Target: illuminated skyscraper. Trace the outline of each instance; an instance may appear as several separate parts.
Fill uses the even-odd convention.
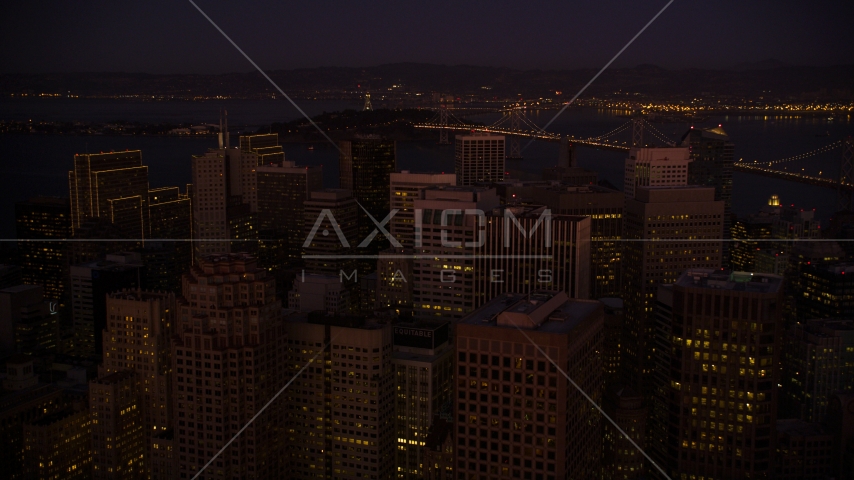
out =
[[[254,258],[244,254],[202,256],[183,280],[183,295],[178,301],[178,332],[172,343],[173,397],[175,428],[173,451],[177,461],[177,478],[191,478],[236,434],[241,430],[287,381],[285,334],[281,320],[281,302],[274,297],[275,285],[263,269],[259,269]],[[274,402],[205,470],[204,477],[217,479],[248,478],[270,479],[282,477],[284,443],[284,402]]]
[[[389,231],[404,248],[412,248],[414,244],[415,216],[415,201],[421,197],[421,192],[427,187],[439,185],[448,185],[452,186],[456,184],[456,174],[414,173],[405,170],[390,175],[390,208],[399,210],[390,222]]]
[[[24,452],[24,473],[22,478],[35,478],[42,479],[57,478],[76,480],[92,479],[92,456],[90,451],[91,439],[91,422],[88,410],[76,405],[59,412],[47,415],[23,426]],[[4,475],[10,473],[5,470]]]
[[[339,276],[343,270],[345,275],[350,275],[356,267],[355,259],[346,257],[366,253],[358,246],[362,240],[358,232],[358,220],[359,208],[351,191],[340,189],[326,189],[311,192],[310,198],[304,202],[304,227],[302,239],[305,258],[305,270],[309,273],[318,273]]]
[[[603,421],[604,433],[603,472],[602,479],[607,480],[629,480],[642,478],[647,467],[647,461],[632,443],[618,430],[609,422]],[[644,404],[644,398],[628,386],[618,385],[610,385],[605,390],[603,408],[608,415],[631,439],[637,445],[644,446],[648,409]]]
[[[91,414],[93,479],[148,479],[148,469],[145,423],[143,417],[143,410],[146,406],[140,399],[138,385],[140,380],[134,370],[124,370],[102,376],[90,382],[89,387],[90,410]]]
[[[358,214],[359,238],[364,239],[376,227],[362,209],[366,210],[380,223],[390,212],[389,194],[390,176],[396,169],[396,143],[392,140],[385,140],[378,136],[364,136],[340,142],[341,153],[339,157],[340,189],[351,190],[357,202],[361,205]],[[365,248],[363,254],[375,254],[389,246],[384,236],[380,235]]]
[[[457,135],[455,142],[455,169],[457,185],[468,186],[483,182],[491,183],[504,180],[505,171],[505,137],[483,133],[473,133],[469,135]]]
[[[68,269],[67,242],[60,241],[71,238],[71,216],[69,200],[65,198],[43,197],[37,197],[15,204],[15,216],[18,253],[21,259],[22,278],[23,284],[40,285],[44,288],[45,298],[59,303],[60,308],[64,307],[67,301],[66,297]]]
[[[686,269],[693,268],[719,268],[721,264],[721,246],[723,203],[715,200],[713,188],[684,187],[639,187],[634,198],[627,199],[625,209],[622,281],[625,320],[624,357],[624,382],[649,399],[652,385],[651,378],[655,348],[653,341],[655,334],[653,308],[658,285],[675,282]]]
[[[772,472],[777,411],[779,368],[782,334],[783,279],[779,276],[698,268],[689,268],[674,284],[659,287],[656,306],[654,399],[652,409],[652,435],[649,441],[660,465],[673,477],[684,475],[716,479],[767,478]]]
[[[424,449],[431,424],[443,406],[452,401],[453,391],[454,365],[453,348],[449,343],[449,322],[413,322],[409,323],[399,323],[394,326],[394,352],[392,361],[395,373],[395,434],[397,441],[396,478],[421,479],[424,475]]]
[[[390,480],[395,477],[395,380],[392,362],[392,326],[362,317],[333,317],[320,314],[296,314],[286,318],[290,368],[283,371],[295,381],[288,390],[289,474],[292,478],[307,478],[335,480]],[[296,375],[307,364],[305,371]]]
[[[624,184],[624,194],[627,199],[635,198],[638,187],[665,187],[684,186],[688,184],[688,166],[691,161],[689,149],[685,147],[652,148],[648,147],[632,147],[629,152],[629,156],[625,161]]]
[[[602,402],[602,368],[600,355],[602,338],[602,305],[597,301],[569,299],[564,292],[537,291],[527,295],[508,294],[497,297],[456,324],[457,390],[455,397],[457,478],[541,478],[546,479],[589,478],[599,472],[602,450],[600,415],[585,397],[574,388],[549,360],[560,366],[572,366],[567,371],[575,383],[598,404]]]

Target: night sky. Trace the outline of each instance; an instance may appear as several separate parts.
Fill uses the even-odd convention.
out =
[[[367,66],[396,62],[418,62],[554,69],[602,66],[662,7],[667,0],[458,1],[436,0],[428,2],[376,0],[361,2],[316,0],[299,2],[276,0],[242,1],[198,0],[198,4],[264,69],[287,69],[323,66]],[[163,73],[223,73],[253,69],[188,2],[183,0],[83,1],[52,0],[33,2],[2,2],[0,14],[0,73],[107,71]],[[706,1],[676,0],[613,66],[620,67],[649,63],[669,68],[694,67],[719,68],[774,58],[795,65],[845,64],[854,62],[854,1],[737,0]]]

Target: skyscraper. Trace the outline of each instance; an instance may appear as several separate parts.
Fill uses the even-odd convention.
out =
[[[683,186],[688,184],[688,166],[691,161],[688,147],[661,147],[657,148],[645,147],[632,147],[629,152],[629,156],[625,161],[624,184],[624,193],[627,199],[636,197],[638,187],[655,187],[662,186],[666,187]]]
[[[356,260],[344,257],[365,254],[358,246],[361,241],[358,231],[358,205],[350,190],[338,189],[326,189],[311,192],[310,198],[305,201],[304,212],[303,248],[305,255],[305,268],[308,273],[320,273],[339,276],[343,270],[345,275],[349,275],[356,267]]]
[[[599,405],[602,397],[601,343],[602,339],[602,307],[599,302],[587,300],[570,300],[564,292],[539,291],[523,295],[510,293],[494,299],[459,322],[456,329],[457,387],[455,410],[457,426],[457,478],[481,476],[492,478],[541,478],[545,479],[586,478],[599,471],[602,449],[600,415],[583,395],[576,390],[556,368],[555,364],[568,372],[575,383]]]
[[[80,227],[87,219],[96,217],[105,219],[118,226],[127,239],[145,239],[146,235],[144,227],[148,200],[148,167],[142,165],[141,150],[133,151],[74,155],[74,169],[68,172],[72,226],[73,231]]]
[[[414,173],[405,170],[398,173],[392,173],[389,178],[390,184],[390,208],[399,210],[390,222],[389,231],[401,244],[405,248],[412,248],[414,244],[415,230],[415,200],[419,199],[423,190],[427,187],[441,185],[456,185],[456,174]]]
[[[652,340],[655,335],[653,308],[658,285],[675,282],[687,268],[716,268],[721,266],[721,245],[723,202],[715,201],[713,188],[684,187],[639,187],[634,198],[627,199],[624,219],[623,292],[626,333],[624,344],[624,382],[649,399],[651,392],[651,376],[655,346]]]
[[[782,326],[783,278],[773,275],[726,271],[706,268],[689,268],[673,285],[661,286],[657,294],[655,342],[656,346],[655,392],[651,444],[660,464],[671,476],[692,475],[714,478],[738,479],[767,477],[771,475],[777,405]]]
[[[263,238],[259,252],[259,262],[265,268],[278,270],[300,260],[303,240],[305,240],[304,231],[301,227],[305,222],[304,205],[305,201],[310,198],[311,192],[322,190],[322,166],[307,167],[296,166],[294,162],[284,161],[279,164],[266,164],[256,169],[257,183],[258,210],[257,215],[259,236]]]
[[[691,128],[683,135],[681,146],[689,148],[691,161],[688,167],[688,184],[715,188],[715,200],[724,201],[724,238],[730,238],[732,202],[732,177],[734,157],[734,145],[730,140],[728,135],[720,125],[713,128]],[[724,245],[726,251],[728,243]]]
[[[394,325],[394,350],[392,362],[395,373],[395,436],[397,440],[396,478],[419,479],[424,477],[424,450],[428,433],[434,418],[453,398],[454,359],[452,346],[449,342],[449,322],[403,322]]]
[[[607,414],[620,428],[621,432],[616,428],[609,422],[603,422],[604,432],[603,439],[604,443],[602,479],[607,480],[628,480],[642,478],[647,468],[647,461],[632,443],[626,437],[622,432],[625,432],[634,443],[641,446],[645,444],[645,439],[648,409],[644,404],[644,398],[628,386],[614,384],[606,387],[603,402],[603,408]]]
[[[92,478],[90,446],[91,438],[91,422],[88,410],[81,408],[78,404],[62,411],[44,416],[23,426],[24,451],[23,478],[59,478],[75,480]],[[11,473],[5,470],[4,474]]]
[[[7,355],[15,353],[33,356],[55,353],[59,350],[60,331],[56,304],[45,300],[43,296],[43,288],[39,285],[17,285],[0,291],[0,337],[2,341],[0,345],[0,353]]]
[[[178,332],[172,343],[173,405],[176,422],[174,440],[179,478],[191,478],[269,401],[286,382],[285,334],[281,320],[281,304],[274,296],[275,284],[249,255],[242,254],[203,256],[184,278],[182,297],[178,301]],[[281,457],[284,450],[284,402],[274,402],[204,471],[205,478],[279,478],[282,471]]]
[[[352,191],[353,196],[361,206],[358,213],[359,237],[364,238],[376,227],[362,209],[366,209],[379,223],[390,213],[389,195],[390,175],[396,171],[396,143],[392,140],[386,140],[377,135],[358,137],[354,139],[340,142],[341,153],[339,157],[340,188]],[[384,236],[378,236],[367,248],[366,254],[375,254],[389,245]]]
[[[469,135],[457,135],[455,142],[455,169],[457,185],[468,186],[483,182],[503,181],[505,173],[505,137],[501,136],[482,133],[473,133]]]
[[[785,418],[793,418],[811,422],[822,422],[826,420],[827,406],[832,393],[837,392],[854,392],[854,320],[826,319],[812,319],[793,325],[784,337],[780,404],[780,417]]]
[[[145,424],[143,420],[143,410],[147,405],[140,401],[137,374],[132,370],[122,370],[99,377],[89,383],[90,410],[92,422],[92,448],[91,457],[93,473],[91,478],[100,479],[148,479],[149,468],[146,451],[147,447]]]
[[[336,479],[349,480],[363,479],[386,480],[394,479],[395,449],[394,408],[394,373],[392,363],[392,326],[369,318],[318,314],[298,314],[285,318],[291,367],[284,372],[296,379],[288,391],[289,408],[288,415],[290,475],[295,478]],[[309,367],[300,374],[296,373],[305,366]]]
[[[23,284],[40,285],[44,288],[45,298],[59,303],[61,309],[68,302],[66,297],[68,269],[67,242],[61,241],[72,237],[70,204],[68,198],[42,197],[35,197],[15,204],[15,216],[18,253],[21,259],[22,278]]]
[[[74,333],[74,350],[81,355],[100,355],[103,351],[103,335],[107,320],[106,294],[128,288],[142,288],[141,281],[145,276],[141,257],[138,253],[128,252],[107,255],[105,260],[85,263],[71,266],[71,304]]]

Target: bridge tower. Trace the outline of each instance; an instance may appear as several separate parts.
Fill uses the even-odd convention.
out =
[[[518,159],[522,158],[521,155],[520,143],[518,137],[512,136],[508,139],[508,148],[507,159]],[[515,107],[510,110],[510,131],[519,131],[521,127],[521,115],[523,115],[521,107]]]
[[[632,119],[632,147],[643,147],[643,124],[644,120],[641,116],[637,116]]]
[[[446,104],[441,104],[439,112],[440,116],[440,125],[443,127],[447,127],[448,123],[448,112]],[[445,128],[441,128],[439,132],[439,145],[446,145],[450,143],[449,141],[448,130]]]
[[[837,211],[852,211],[852,192],[850,188],[843,188],[843,183],[854,183],[854,139],[849,135],[843,142],[841,161],[841,166],[838,193]]]
[[[370,93],[366,91],[365,97],[365,101],[363,109],[363,111],[371,111],[373,110],[370,98]]]

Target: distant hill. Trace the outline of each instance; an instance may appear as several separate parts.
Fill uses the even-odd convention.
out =
[[[326,67],[268,72],[285,91],[297,97],[347,97],[367,89],[393,96],[399,91],[476,96],[480,98],[515,98],[519,93],[524,98],[555,97],[555,91],[562,91],[564,96],[571,95],[596,74],[596,69],[554,70],[518,70],[509,68],[411,63],[397,63],[361,68]],[[635,93],[655,98],[670,98],[703,94],[713,94],[743,97],[767,96],[768,91],[781,98],[793,97],[851,99],[851,87],[854,83],[854,65],[820,67],[794,66],[775,60],[737,65],[729,69],[667,69],[653,65],[606,70],[585,93],[584,97],[612,95],[616,92]],[[161,75],[113,72],[109,73],[0,74],[0,94],[36,93],[73,93],[81,95],[173,95],[181,97],[223,95],[243,97],[271,96],[275,91],[258,72],[211,75]],[[392,85],[404,85],[395,90]]]

